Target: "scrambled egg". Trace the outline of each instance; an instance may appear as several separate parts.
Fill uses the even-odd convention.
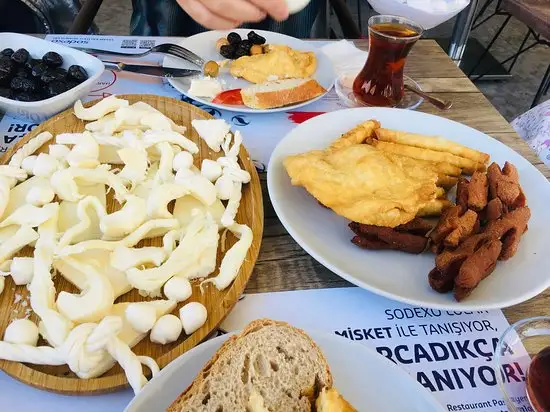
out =
[[[297,78],[306,78],[310,77],[315,73],[317,65],[316,57],[313,52],[302,52],[283,45],[269,45],[267,53],[249,56],[244,56],[232,62],[230,68],[230,72],[233,76],[242,78],[256,84],[274,80],[279,80]]]

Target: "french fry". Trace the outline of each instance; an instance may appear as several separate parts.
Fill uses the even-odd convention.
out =
[[[486,164],[489,160],[490,156],[487,154],[470,148],[438,136],[429,136],[391,130],[380,128],[376,130],[377,138],[381,141],[402,144],[415,147],[428,149],[441,152],[446,152],[458,156],[469,159],[476,163]]]
[[[427,173],[433,173],[458,177],[462,174],[462,169],[456,166],[447,163],[439,162],[433,162],[425,160],[416,159],[411,157],[403,156],[399,156],[399,160],[402,167],[408,170],[413,169],[420,170],[422,174]]]
[[[440,216],[443,211],[448,208],[454,204],[452,202],[446,199],[435,199],[420,209],[417,214],[417,217],[423,217]]]
[[[441,174],[458,177],[462,174],[462,169],[459,167],[451,164],[439,162],[438,163],[428,162],[431,163],[434,170]]]
[[[372,144],[374,146],[381,150],[417,159],[440,163],[447,163],[461,168],[464,173],[471,175],[475,170],[485,171],[485,163],[479,163],[469,159],[445,152],[441,152],[397,143],[392,143],[378,140],[374,140]]]
[[[450,189],[458,183],[458,178],[453,176],[441,175],[439,175],[436,184],[438,186],[446,189]]]
[[[329,149],[334,150],[353,145],[365,143],[370,141],[375,135],[374,133],[376,129],[380,127],[380,123],[375,120],[369,120],[365,122],[358,125],[349,131],[344,134],[339,138],[332,143]]]
[[[436,192],[436,198],[438,199],[445,198],[446,194],[446,190],[442,187],[437,187]]]

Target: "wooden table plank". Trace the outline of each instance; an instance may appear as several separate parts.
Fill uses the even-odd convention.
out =
[[[443,92],[447,93],[451,92],[456,93],[480,93],[479,89],[466,77],[460,78],[447,78],[415,77],[414,80],[417,81],[424,91],[429,93],[436,92]]]
[[[435,96],[452,101],[453,105],[450,110],[443,112],[431,104],[424,102],[419,108],[420,111],[444,117],[464,124],[488,134],[507,132],[511,132],[515,133],[513,129],[509,124],[491,104],[484,95],[479,93],[434,93]]]

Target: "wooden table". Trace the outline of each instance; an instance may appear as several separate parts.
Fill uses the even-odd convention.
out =
[[[484,132],[509,146],[528,160],[549,179],[550,171],[478,89],[453,62],[434,40],[420,40],[411,51],[406,68],[406,73],[420,83],[424,90],[453,101],[453,106],[448,112],[442,112],[425,102],[418,110],[452,119]],[[353,285],[333,273],[314,260],[289,235],[277,217],[271,204],[267,189],[265,172],[261,176],[263,191],[265,219],[264,237],[259,257],[252,277],[246,289],[246,293],[270,292],[292,290],[326,288],[348,287]],[[510,323],[532,316],[550,315],[550,288],[543,293],[525,303],[503,310]],[[367,42],[363,40],[355,42],[358,47],[367,49]]]

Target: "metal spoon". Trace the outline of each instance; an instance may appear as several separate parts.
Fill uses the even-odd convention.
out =
[[[416,88],[410,85],[406,84],[404,86],[405,89],[414,93],[422,97],[429,102],[438,108],[442,110],[447,110],[451,108],[453,103],[451,101],[445,100],[435,97]]]

